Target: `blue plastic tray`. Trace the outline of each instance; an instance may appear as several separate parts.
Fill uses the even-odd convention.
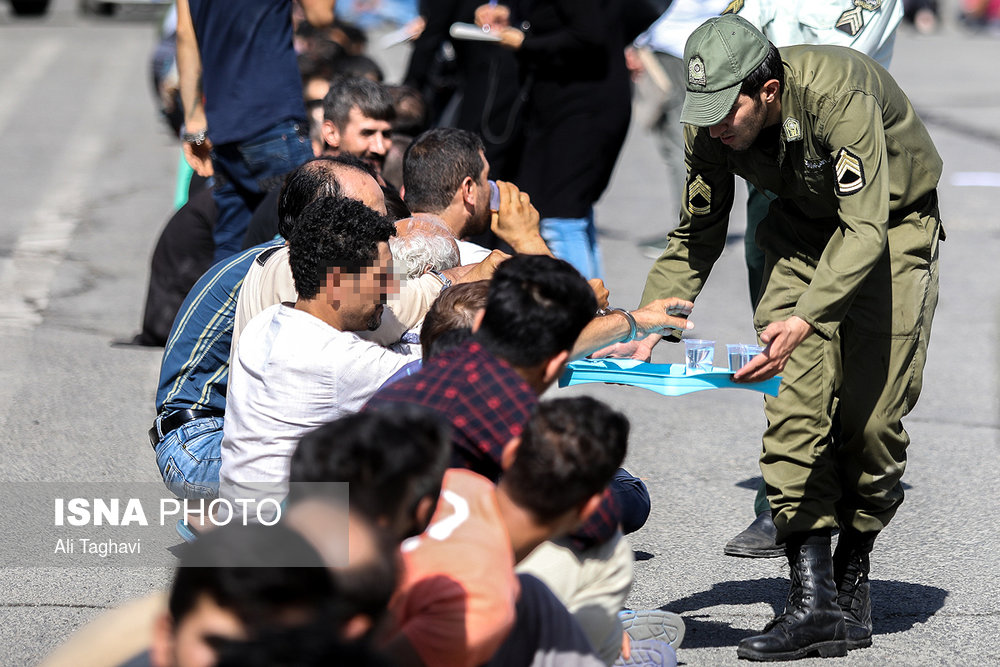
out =
[[[636,386],[667,396],[678,396],[704,390],[728,388],[750,390],[776,396],[781,380],[780,375],[759,383],[737,383],[732,380],[732,372],[723,368],[714,368],[709,372],[687,375],[684,364],[655,364],[626,359],[584,359],[571,362],[559,380],[560,387],[589,383],[606,383]]]

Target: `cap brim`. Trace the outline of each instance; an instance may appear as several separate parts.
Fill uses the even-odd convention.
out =
[[[680,117],[680,122],[696,126],[703,127],[714,125],[723,120],[730,112],[738,97],[741,83],[728,88],[712,92],[699,92],[687,90]]]

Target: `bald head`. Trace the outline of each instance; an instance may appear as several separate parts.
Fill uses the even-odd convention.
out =
[[[308,161],[289,174],[284,181],[278,202],[278,233],[287,239],[304,209],[312,202],[322,197],[345,197],[359,201],[382,215],[386,213],[384,196],[371,168],[362,161],[348,157],[336,157],[322,156]]]

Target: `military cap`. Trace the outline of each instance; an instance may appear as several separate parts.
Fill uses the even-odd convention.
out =
[[[684,52],[684,61],[687,67],[686,95],[680,118],[681,122],[702,127],[716,124],[727,116],[737,99],[742,82],[765,58],[771,46],[767,38],[749,22],[733,13],[709,19],[695,30],[687,41]]]

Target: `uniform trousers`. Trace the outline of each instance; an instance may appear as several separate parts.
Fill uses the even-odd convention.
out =
[[[938,214],[936,193],[931,193],[920,207],[888,230],[888,247],[863,284],[837,331],[828,341],[816,331],[794,350],[782,374],[783,380],[777,396],[765,398],[766,427],[760,464],[780,543],[793,533],[839,526],[863,532],[879,531],[887,525],[903,500],[902,480],[909,438],[900,420],[912,409],[920,393],[927,346],[938,295],[938,243],[942,234]],[[755,325],[759,333],[771,322],[789,318],[813,277],[816,258],[776,255],[768,251],[765,272],[766,287],[755,313]]]

